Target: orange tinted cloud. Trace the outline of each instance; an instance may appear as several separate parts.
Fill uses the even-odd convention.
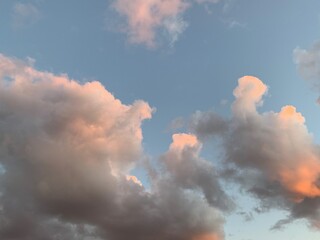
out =
[[[284,106],[279,113],[279,118],[283,120],[284,122],[287,121],[296,121],[297,123],[304,124],[305,120],[305,119],[301,113],[297,112],[295,107],[290,105],[286,105],[288,106]]]
[[[196,115],[196,128],[191,129],[200,137],[205,134],[198,129],[213,130],[206,133],[222,138],[225,154],[226,167],[225,176],[228,180],[232,177],[246,189],[260,199],[264,208],[281,206],[290,211],[289,219],[278,223],[276,227],[289,222],[296,218],[306,218],[312,224],[320,222],[320,218],[317,212],[320,207],[320,146],[314,142],[313,135],[309,132],[303,115],[292,105],[284,106],[278,113],[273,111],[260,113],[257,109],[263,102],[263,96],[268,92],[268,87],[258,78],[251,76],[245,76],[240,78],[234,92],[235,99],[232,105],[232,111],[233,115],[231,119],[222,119],[212,112],[203,113]],[[226,130],[218,132],[215,126],[223,126]]]
[[[215,233],[211,233],[207,234],[203,234],[198,236],[196,236],[191,240],[219,240],[224,239],[220,236],[219,236]]]
[[[127,181],[132,181],[132,182],[141,186],[142,186],[142,184],[140,180],[135,176],[131,175],[127,175],[126,177]]]
[[[174,134],[172,137],[173,141],[170,146],[170,149],[181,150],[186,147],[194,147],[198,145],[199,143],[196,136],[194,135],[181,133],[179,134]]]
[[[251,76],[244,76],[238,80],[238,85],[233,92],[233,93],[236,98],[235,102],[233,104],[233,109],[235,113],[236,114],[240,116],[248,112],[253,113],[256,111],[256,106],[260,104],[262,104],[262,96],[267,92],[268,88],[261,80],[255,77]]]
[[[305,119],[301,113],[297,112],[295,107],[290,105],[284,106],[279,113],[270,112],[261,114],[257,113],[256,107],[262,103],[262,96],[267,92],[267,86],[258,78],[247,76],[239,79],[238,85],[234,91],[236,99],[233,105],[233,109],[235,116],[235,120],[239,126],[239,132],[243,131],[244,137],[239,141],[252,141],[249,146],[252,150],[244,148],[243,150],[248,152],[244,154],[249,156],[253,151],[256,158],[242,159],[251,164],[256,165],[260,170],[268,175],[271,180],[280,182],[283,187],[297,198],[311,197],[320,196],[320,190],[316,184],[320,174],[320,162],[314,146],[312,142],[312,138],[304,124]],[[246,116],[246,122],[241,118]],[[245,132],[250,130],[247,134]]]

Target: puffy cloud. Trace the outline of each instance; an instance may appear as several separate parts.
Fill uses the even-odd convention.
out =
[[[154,47],[157,45],[159,37],[162,36],[167,37],[171,45],[178,40],[181,33],[187,28],[188,24],[183,18],[184,12],[193,4],[193,0],[115,0],[112,5],[112,7],[125,21],[124,27],[120,30],[127,34],[130,42],[136,44],[144,44],[149,47]],[[196,2],[201,3],[207,2],[214,3],[219,2],[216,0],[196,0]]]
[[[279,183],[285,192],[295,201],[300,202],[306,197],[316,197],[320,195],[320,190],[317,184],[320,171],[320,165],[318,151],[318,147],[313,144],[311,135],[304,124],[304,117],[292,106],[284,106],[279,113],[268,112],[261,115],[256,111],[255,106],[260,103],[262,95],[266,92],[267,88],[259,79],[250,77],[244,77],[239,80],[239,84],[234,93],[236,99],[233,106],[234,118],[234,123],[227,144],[227,155],[228,159],[240,166],[251,167],[263,173],[268,181]],[[252,89],[249,91],[244,91],[244,89]],[[245,98],[245,104],[241,104]]]
[[[260,199],[263,207],[267,208],[271,207],[282,208],[290,211],[290,217],[277,223],[276,228],[297,218],[306,218],[313,226],[319,226],[320,220],[319,210],[320,206],[320,187],[319,183],[320,171],[320,148],[315,143],[305,124],[305,120],[301,113],[297,112],[294,106],[285,106],[278,112],[271,112],[259,113],[256,107],[262,104],[262,98],[269,88],[256,77],[246,76],[238,80],[238,85],[234,91],[235,100],[232,106],[233,117],[228,121],[228,130],[222,136],[225,153],[225,162],[227,169],[224,174],[229,181],[232,177],[245,189]],[[219,122],[215,116],[206,120],[204,126],[209,122]]]
[[[246,76],[244,77],[239,79],[239,83],[237,88],[235,89],[233,93],[236,98],[235,102],[233,104],[233,111],[235,115],[240,116],[244,116],[245,114],[252,113],[252,114],[256,113],[256,105],[258,105],[262,104],[262,98],[263,94],[265,94],[267,90],[267,86],[261,82],[261,81],[254,77],[250,76]]]
[[[127,106],[117,99],[98,82],[80,84],[64,75],[58,76],[51,73],[38,71],[28,63],[0,55],[0,167],[0,239],[30,240],[45,239],[53,240],[74,239],[101,240],[105,239],[122,240],[126,239],[181,240],[205,239],[220,240],[224,238],[223,229],[224,221],[220,211],[221,201],[219,194],[223,193],[214,176],[205,166],[212,170],[212,165],[197,157],[201,143],[192,135],[176,135],[168,151],[172,156],[172,163],[178,159],[198,168],[185,173],[193,175],[179,183],[175,170],[169,171],[164,167],[150,178],[151,189],[145,189],[140,180],[129,173],[143,154],[141,124],[143,120],[151,118],[152,110],[146,102],[137,101]],[[198,186],[205,194],[195,190],[193,186]],[[184,170],[176,169],[181,175]],[[205,185],[206,178],[211,181]],[[206,175],[199,175],[202,170]],[[188,165],[185,171],[190,171]]]
[[[197,139],[195,135],[187,134],[174,134],[172,143],[170,146],[169,151],[162,156],[161,159],[164,163],[166,168],[173,178],[176,183],[184,188],[191,189],[200,189],[204,194],[209,204],[223,210],[230,210],[234,207],[232,201],[229,199],[221,188],[219,184],[216,172],[212,164],[199,156],[202,145]]]

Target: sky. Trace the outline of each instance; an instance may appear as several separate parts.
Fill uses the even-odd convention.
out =
[[[320,114],[320,2],[316,0],[255,0],[70,0],[66,1],[30,0],[0,0],[0,240],[79,240],[247,240],[320,239]]]

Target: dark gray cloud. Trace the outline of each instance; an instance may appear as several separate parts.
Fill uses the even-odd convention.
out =
[[[193,114],[189,123],[189,127],[191,131],[195,133],[200,139],[205,139],[213,136],[220,135],[224,133],[228,130],[228,122],[223,118],[219,115],[213,111],[204,112],[198,111]]]

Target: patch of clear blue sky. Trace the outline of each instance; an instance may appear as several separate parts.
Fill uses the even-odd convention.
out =
[[[233,0],[228,10],[223,10],[224,3],[208,6],[210,11],[206,11],[203,6],[195,6],[184,15],[189,26],[173,48],[164,45],[158,49],[150,51],[142,46],[133,46],[125,42],[125,35],[106,30],[106,23],[113,21],[114,14],[107,9],[111,1],[103,0],[90,1],[86,0],[58,0],[52,1],[40,0],[20,1],[24,3],[29,2],[35,5],[41,13],[40,19],[34,23],[19,27],[13,27],[13,5],[19,1],[0,0],[0,53],[20,58],[33,57],[36,61],[35,65],[38,69],[51,71],[55,73],[66,73],[71,77],[80,81],[84,81],[96,79],[100,81],[124,103],[130,103],[137,99],[143,99],[158,109],[151,120],[143,125],[145,150],[152,156],[157,156],[166,150],[171,140],[171,133],[166,130],[173,119],[181,116],[185,117],[197,110],[214,109],[227,117],[230,113],[229,106],[220,106],[221,100],[225,99],[232,103],[232,92],[237,83],[237,79],[244,75],[255,75],[271,87],[261,111],[279,111],[283,105],[292,104],[306,117],[308,126],[318,142],[320,135],[318,124],[320,120],[320,110],[316,103],[317,93],[310,90],[310,86],[299,77],[292,59],[292,51],[296,46],[308,47],[320,37],[320,26],[319,22],[320,0]],[[282,232],[271,232],[267,229],[284,213],[272,212],[271,215],[257,216],[253,222],[239,224],[239,216],[233,215],[227,219],[226,232],[227,239],[234,240],[256,239],[263,240],[303,239],[314,240],[319,237],[319,233],[306,229],[303,224],[294,225]],[[251,201],[241,197],[243,208],[250,210]],[[233,27],[229,26],[232,21],[239,22]]]

